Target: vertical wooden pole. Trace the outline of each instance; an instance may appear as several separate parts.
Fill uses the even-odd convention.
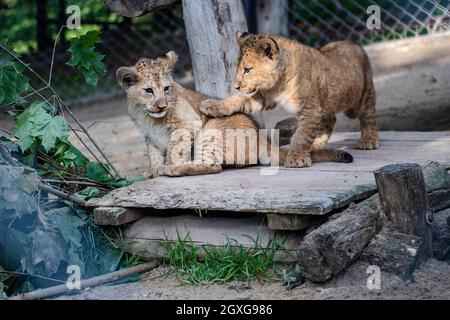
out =
[[[231,89],[236,70],[236,63],[239,51],[235,38],[237,32],[243,32],[247,31],[247,26],[242,1],[232,0],[182,0],[183,12],[188,40],[193,66],[194,78],[196,89],[201,92],[208,95],[219,98],[226,98],[232,93]]]
[[[381,204],[387,220],[387,227],[401,233],[415,235],[423,238],[425,249],[425,253],[428,257],[432,257],[432,241],[431,226],[428,222],[430,212],[422,169],[420,165],[405,163],[385,166],[373,172],[374,173],[379,192]]]
[[[264,33],[275,34],[287,37],[288,35],[288,0],[257,0],[257,17],[258,33]]]

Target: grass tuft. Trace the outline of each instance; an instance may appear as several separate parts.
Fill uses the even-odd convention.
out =
[[[244,247],[235,240],[228,238],[222,246],[207,245],[199,246],[195,246],[189,234],[182,238],[177,230],[177,241],[166,240],[159,243],[164,247],[165,251],[164,264],[170,266],[178,275],[184,283],[198,285],[216,283],[224,283],[232,280],[247,281],[257,279],[265,281],[280,277],[280,273],[276,268],[274,260],[275,253],[279,250],[285,250],[283,243],[277,239],[270,239],[266,247],[262,247],[259,236],[254,240],[254,246],[250,248]]]

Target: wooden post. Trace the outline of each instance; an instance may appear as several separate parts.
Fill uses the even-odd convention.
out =
[[[377,195],[374,195],[369,198],[359,203],[352,208],[349,207],[335,218],[328,221],[306,235],[300,244],[297,249],[297,254],[298,262],[307,278],[312,281],[317,282],[323,282],[338,274],[344,270],[360,256],[366,246],[381,229],[381,221],[380,216],[382,209]]]
[[[247,31],[247,27],[242,2],[234,0],[212,0],[208,1],[198,0],[183,0],[183,12],[188,40],[193,66],[193,70],[196,89],[201,92],[208,95],[219,98],[227,98],[231,93],[231,85],[234,79],[236,70],[236,63],[239,51],[239,48],[235,40],[236,32],[243,32]]]
[[[284,0],[257,0],[257,17],[258,33],[264,33],[275,34],[287,37],[288,35],[288,1]]]
[[[379,192],[381,204],[386,218],[386,227],[401,233],[419,236],[423,239],[424,245],[424,252],[427,257],[432,257],[432,233],[430,224],[427,222],[430,212],[422,169],[420,165],[405,163],[385,166],[373,172],[374,173]]]

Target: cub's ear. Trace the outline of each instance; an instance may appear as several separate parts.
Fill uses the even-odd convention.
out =
[[[245,41],[247,35],[249,35],[249,33],[247,32],[242,32],[244,33],[238,32],[236,34],[236,42],[237,42],[239,46],[243,45]]]
[[[170,70],[173,69],[173,68],[176,63],[178,59],[178,58],[177,54],[173,51],[169,51],[162,59],[164,64],[165,64],[165,68],[166,70]]]
[[[126,90],[127,89],[138,81],[139,77],[138,73],[137,72],[134,67],[120,67],[116,72],[116,78],[119,84],[122,88]]]
[[[272,60],[278,55],[279,51],[279,47],[277,43],[273,38],[269,37],[264,37],[259,40],[257,45],[257,49],[262,55],[267,57]]]

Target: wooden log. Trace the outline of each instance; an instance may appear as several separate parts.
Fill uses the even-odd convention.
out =
[[[422,166],[425,183],[425,185],[427,192],[432,192],[438,190],[445,190],[450,189],[450,175],[447,171],[447,167],[443,165],[436,161],[428,161]]]
[[[288,36],[288,2],[284,0],[258,0],[256,9],[257,13],[257,25],[258,33],[264,33],[275,34],[284,36]]]
[[[110,10],[118,13],[123,16],[128,17],[133,17],[140,16],[150,11],[167,7],[174,4],[180,0],[105,0],[105,4]]]
[[[323,217],[311,216],[289,215],[275,214],[267,214],[268,225],[269,229],[274,230],[303,230],[318,224],[325,221],[327,219]]]
[[[232,241],[232,245],[241,245],[248,248],[255,248],[255,239],[259,239],[258,245],[262,248],[266,248],[271,239],[277,239],[283,243],[283,249],[277,251],[275,260],[279,262],[295,262],[295,251],[302,239],[302,235],[297,233],[279,233],[268,229],[263,216],[257,216],[234,218],[211,217],[207,216],[202,218],[189,215],[183,215],[170,217],[147,216],[131,224],[125,228],[124,233],[123,249],[130,253],[138,255],[146,259],[161,258],[165,253],[163,242],[168,241],[172,242],[184,240],[197,246],[211,245],[214,246],[222,246],[226,244],[228,240]]]
[[[430,209],[433,213],[450,207],[450,175],[447,171],[446,167],[435,161],[428,161],[423,167],[423,171],[427,193],[428,200]]]
[[[211,0],[209,1],[182,1],[183,5],[183,11],[187,37],[192,59],[194,78],[196,90],[208,95],[219,98],[227,98],[231,93],[231,85],[234,79],[239,48],[235,40],[237,32],[246,32],[247,28],[242,1],[228,0]]]
[[[376,194],[339,214],[337,218],[331,219],[306,235],[298,248],[297,253],[298,261],[307,278],[312,281],[319,282],[323,282],[338,274],[346,268],[360,256],[364,248],[381,228],[381,208],[378,195]]]
[[[420,262],[420,257],[422,256],[424,248],[422,238],[417,236],[388,231],[385,230],[376,235],[375,237],[364,250],[360,260],[367,261],[373,265],[379,266],[381,270],[398,274],[411,274],[416,268]]]
[[[431,192],[427,194],[429,204],[431,212],[435,212],[443,210],[447,208],[450,208],[450,189],[446,189],[448,190],[438,190]]]
[[[415,235],[423,238],[425,250],[424,251],[424,256],[432,257],[432,237],[431,226],[427,221],[431,220],[429,207],[426,190],[424,177],[421,166],[417,164],[405,163],[385,166],[379,169],[374,171],[375,179],[378,187],[381,203],[386,220],[386,227],[391,230],[406,234]]]
[[[442,211],[434,213],[434,219],[432,227],[433,237],[433,253],[435,258],[441,260],[450,260],[450,209],[447,209]]]
[[[120,226],[137,220],[144,216],[144,213],[142,209],[132,208],[110,207],[100,207],[94,209],[93,212],[94,222],[98,225]]]
[[[159,261],[154,259],[152,261],[128,268],[123,269],[113,272],[80,281],[80,289],[98,286],[107,283],[119,280],[132,275],[139,273],[147,272],[159,266]],[[43,299],[63,294],[72,291],[67,284],[63,284],[57,286],[51,287],[13,296],[8,299],[11,300],[32,300]]]

